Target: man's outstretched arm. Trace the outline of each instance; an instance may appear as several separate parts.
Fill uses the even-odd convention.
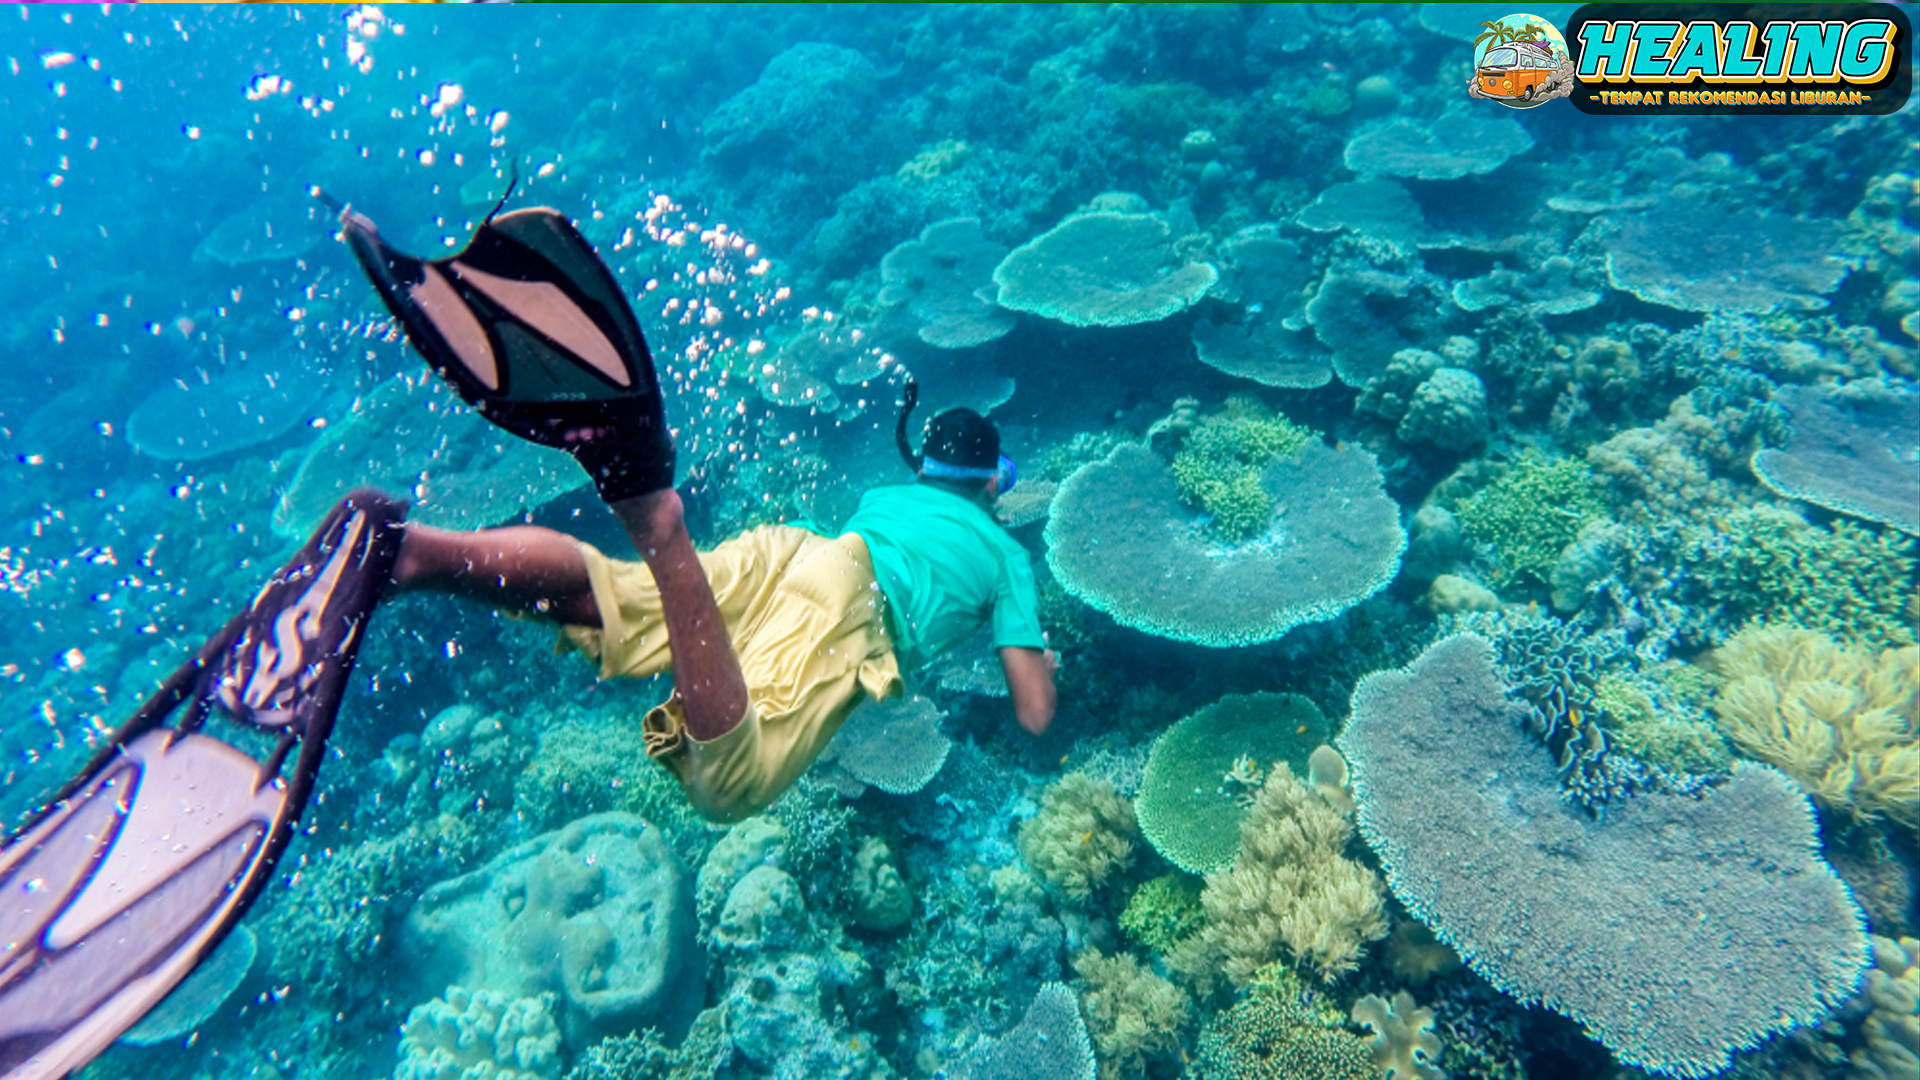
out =
[[[1036,736],[1043,734],[1050,725],[1056,711],[1057,697],[1054,676],[1058,661],[1055,652],[1024,647],[1002,647],[998,651],[1011,695],[1018,723],[1027,732]]]

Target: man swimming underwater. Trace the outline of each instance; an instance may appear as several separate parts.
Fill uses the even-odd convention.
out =
[[[932,418],[919,456],[904,437],[913,389],[895,434],[919,482],[870,490],[840,535],[825,536],[794,526],[762,526],[701,555],[693,548],[673,481],[674,452],[649,351],[611,275],[565,218],[551,209],[515,211],[487,224],[461,255],[428,263],[388,248],[368,219],[347,209],[342,232],[416,349],[486,418],[521,438],[568,451],[582,464],[645,562],[621,562],[563,534],[531,526],[460,533],[407,525],[391,577],[396,588],[444,591],[557,620],[606,677],[674,674],[674,694],[644,719],[648,751],[680,779],[695,809],[713,821],[734,822],[766,808],[806,770],[857,704],[901,693],[902,676],[990,624],[1020,726],[1036,735],[1045,731],[1055,711],[1054,656],[1045,646],[1028,555],[991,516],[991,504],[1007,482],[996,427],[971,410],[953,409]]]

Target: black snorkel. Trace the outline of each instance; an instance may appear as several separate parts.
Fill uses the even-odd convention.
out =
[[[896,445],[902,459],[912,471],[918,474],[923,466],[923,456],[914,452],[909,441],[907,430],[908,421],[918,401],[918,383],[909,375],[905,384],[896,424]]]

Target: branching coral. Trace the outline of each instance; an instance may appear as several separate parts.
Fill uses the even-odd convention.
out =
[[[1200,890],[1189,877],[1179,874],[1165,874],[1145,882],[1133,893],[1119,919],[1120,928],[1134,939],[1156,953],[1166,953],[1178,942],[1198,932],[1204,926],[1204,912],[1199,901]]]
[[[1864,817],[1889,817],[1910,827],[1920,827],[1920,647],[1910,645],[1877,654],[1844,645],[1819,632],[1788,627],[1752,627],[1736,635],[1716,656],[1727,682],[1714,706],[1722,729],[1741,750],[1788,773],[1825,806]]]
[[[1565,547],[1576,539],[1582,526],[1604,514],[1598,485],[1582,462],[1570,460],[1550,461],[1531,453],[1521,457],[1507,474],[1460,504],[1457,512],[1468,540],[1492,545],[1498,560],[1490,575],[1496,585],[1527,577],[1544,580]]]
[[[1296,779],[1283,762],[1272,769],[1241,830],[1241,851],[1232,868],[1209,875],[1201,900],[1207,916],[1204,939],[1220,957],[1222,969],[1235,983],[1245,983],[1264,965],[1282,958],[1328,982],[1355,969],[1362,945],[1385,936],[1384,891],[1376,874],[1341,854],[1352,833],[1352,822]]]
[[[1223,410],[1196,423],[1170,465],[1184,500],[1212,515],[1214,530],[1227,540],[1240,541],[1267,529],[1272,513],[1272,501],[1260,486],[1260,472],[1271,459],[1292,455],[1312,437],[1312,432],[1270,412],[1255,399],[1239,396],[1229,398]]]
[[[1141,1075],[1148,1060],[1175,1051],[1194,1010],[1188,994],[1123,952],[1109,957],[1090,947],[1072,959],[1074,970],[1085,984],[1080,1004],[1096,1049],[1100,1080]]]
[[[1683,557],[1691,582],[1707,602],[1724,606],[1724,618],[1734,626],[1757,618],[1788,622],[1876,646],[1914,644],[1916,629],[1906,608],[1915,566],[1915,542],[1895,531],[1865,527],[1838,519],[1828,528],[1820,528],[1789,512],[1768,507],[1735,510],[1702,533]]]
[[[1138,832],[1132,807],[1114,793],[1112,785],[1072,772],[1055,781],[1044,793],[1040,812],[1021,827],[1018,841],[1023,858],[1036,875],[1069,902],[1084,903],[1116,874],[1132,864]]]

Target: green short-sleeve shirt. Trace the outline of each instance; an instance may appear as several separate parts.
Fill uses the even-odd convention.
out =
[[[980,505],[930,484],[879,487],[868,491],[843,531],[859,535],[867,543],[878,583],[887,599],[896,657],[902,670],[917,669],[969,636],[982,625],[991,622],[994,647],[1046,648],[1037,610],[1037,593],[1028,554]]]

